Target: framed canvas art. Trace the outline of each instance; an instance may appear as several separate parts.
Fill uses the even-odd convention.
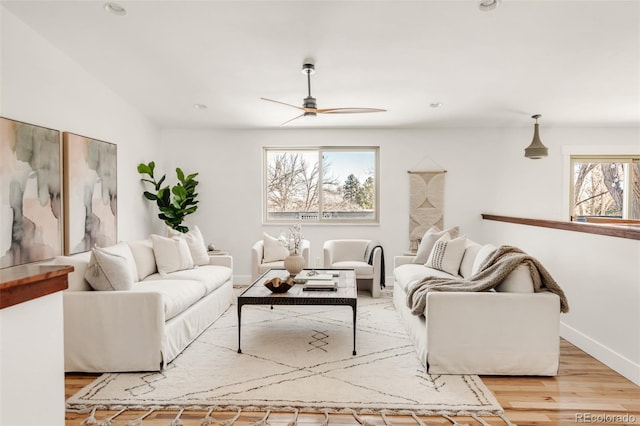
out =
[[[115,244],[117,240],[117,145],[71,133],[63,132],[63,169],[65,200],[64,240],[65,254],[73,254],[89,250],[96,245],[102,247]]]
[[[49,259],[62,254],[61,181],[60,131],[0,117],[0,264],[2,268]]]

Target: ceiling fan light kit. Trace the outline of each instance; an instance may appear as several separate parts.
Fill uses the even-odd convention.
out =
[[[534,127],[534,135],[531,143],[525,150],[525,157],[532,159],[540,159],[548,156],[548,148],[542,144],[539,135],[539,126],[537,121],[541,116],[540,114],[536,114],[531,117],[536,120]]]
[[[261,99],[263,100],[280,104],[295,108],[303,112],[301,114],[295,117],[282,123],[281,126],[302,117],[311,116],[317,116],[317,114],[337,114],[358,113],[381,112],[385,112],[385,109],[373,108],[356,108],[352,107],[332,108],[327,108],[321,109],[317,108],[317,103],[316,98],[311,95],[311,80],[310,76],[315,73],[315,65],[308,60],[306,60],[302,67],[302,73],[307,75],[307,84],[308,90],[307,97],[304,98],[302,107],[275,100],[262,97]]]

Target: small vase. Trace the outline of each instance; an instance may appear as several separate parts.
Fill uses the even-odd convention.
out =
[[[306,262],[304,258],[301,254],[291,254],[284,259],[284,267],[289,273],[292,277],[296,275],[302,271],[306,265]]]

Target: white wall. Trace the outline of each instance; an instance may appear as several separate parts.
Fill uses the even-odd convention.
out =
[[[261,224],[262,146],[369,145],[380,146],[381,218],[379,226],[304,225],[304,235],[312,241],[311,254],[312,262],[321,255],[322,242],[328,239],[344,237],[366,237],[380,240],[385,248],[389,277],[394,256],[408,248],[408,170],[443,168],[447,170],[445,197],[445,225],[461,225],[462,232],[478,241],[519,246],[543,262],[567,293],[572,311],[562,317],[562,335],[566,338],[634,381],[640,384],[640,266],[640,241],[629,240],[483,221],[479,215],[484,212],[533,218],[564,220],[569,216],[565,194],[568,171],[563,149],[587,146],[613,145],[628,148],[629,152],[640,152],[639,129],[561,129],[541,128],[541,139],[550,149],[550,156],[542,161],[524,158],[524,149],[531,141],[532,125],[517,129],[348,130],[314,130],[196,131],[172,130],[161,133],[169,177],[173,176],[173,167],[180,166],[187,172],[199,172],[200,209],[189,219],[189,223],[199,225],[208,241],[230,251],[234,257],[236,282],[248,283],[250,272],[250,246],[265,232],[276,234],[285,227]]]
[[[151,152],[157,152],[155,145],[158,141],[158,130],[142,115],[59,50],[0,5],[1,32],[0,37],[0,116],[59,130],[66,131],[117,144],[118,148],[118,233],[121,240],[143,237],[149,234],[152,213],[149,204],[142,196],[142,188],[136,168],[138,163],[148,161]]]
[[[275,235],[284,230],[284,225],[262,225],[262,146],[290,146],[355,145],[380,146],[380,225],[303,225],[303,233],[311,242],[311,263],[322,257],[322,245],[325,240],[337,238],[369,238],[381,241],[384,246],[387,264],[387,276],[391,275],[393,257],[409,248],[409,203],[408,170],[427,170],[446,169],[445,224],[459,224],[467,234],[472,235],[481,223],[480,213],[490,207],[492,196],[486,197],[488,187],[492,184],[495,171],[486,166],[497,149],[496,132],[487,130],[480,138],[476,130],[397,131],[393,130],[315,130],[234,131],[165,131],[162,136],[163,150],[166,154],[168,176],[175,182],[174,168],[179,165],[186,173],[199,172],[200,209],[187,221],[199,226],[207,240],[215,242],[216,246],[229,250],[234,257],[236,281],[248,283],[250,278],[250,249],[254,242],[262,238],[262,231]]]

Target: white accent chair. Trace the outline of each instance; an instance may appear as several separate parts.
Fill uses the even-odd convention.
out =
[[[261,275],[271,269],[284,269],[284,260],[280,260],[271,262],[264,262],[264,244],[263,240],[259,240],[252,246],[251,253],[252,282],[256,280]],[[307,266],[309,266],[310,252],[310,242],[307,240],[302,240],[302,251],[301,253],[305,260]]]
[[[376,298],[380,296],[380,275],[382,259],[382,250],[379,246],[373,250],[373,264],[371,265],[364,259],[365,251],[371,240],[361,239],[342,239],[340,240],[329,240],[325,242],[323,247],[324,263],[324,268],[349,268],[355,270],[357,283],[363,287],[368,289],[373,297]]]

